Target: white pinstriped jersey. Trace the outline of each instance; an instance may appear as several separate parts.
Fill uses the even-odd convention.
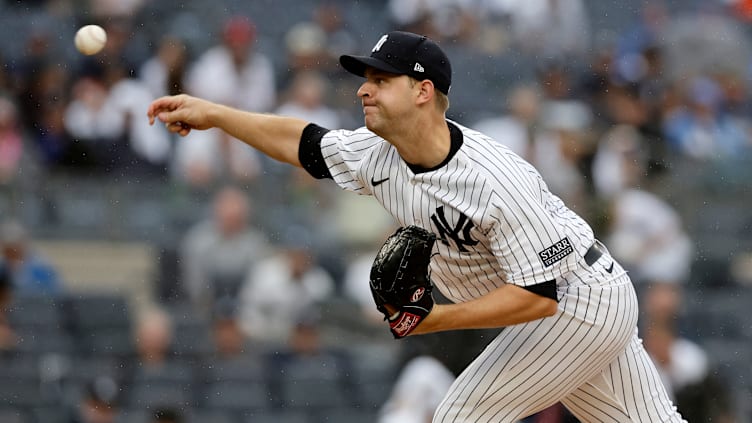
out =
[[[510,149],[478,132],[450,121],[453,149],[446,161],[434,169],[415,169],[402,160],[393,146],[367,129],[328,131],[320,140],[321,153],[332,179],[344,189],[366,195],[372,195],[403,225],[417,225],[433,231],[440,238],[437,244],[438,254],[432,260],[432,280],[445,296],[458,303],[482,296],[505,283],[528,286],[554,280],[560,285],[568,283],[561,276],[575,269],[594,240],[593,231],[587,223],[564,205],[561,200],[550,192],[538,172]],[[564,286],[558,286],[559,297]]]

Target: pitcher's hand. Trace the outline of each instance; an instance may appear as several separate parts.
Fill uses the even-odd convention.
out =
[[[209,120],[209,111],[217,105],[208,101],[189,96],[184,94],[174,96],[167,96],[156,99],[150,105],[147,112],[150,124],[154,124],[155,120],[158,119],[164,123],[169,131],[185,136],[193,129],[201,130],[210,129],[212,125]]]

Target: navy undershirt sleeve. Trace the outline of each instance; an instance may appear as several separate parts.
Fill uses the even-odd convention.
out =
[[[303,168],[312,176],[317,179],[332,178],[331,174],[326,164],[321,151],[321,138],[330,130],[314,124],[310,123],[303,130],[300,141],[298,154],[298,158]]]
[[[556,289],[556,284],[555,280],[552,280],[541,283],[528,286],[524,286],[523,288],[538,295],[553,299],[558,301]]]

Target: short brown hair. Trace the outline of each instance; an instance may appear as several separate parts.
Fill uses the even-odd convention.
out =
[[[447,111],[450,105],[450,102],[448,96],[436,88],[434,91],[435,95],[435,103],[438,109],[443,113]],[[420,81],[412,77],[408,76],[410,85],[411,88],[415,86]]]

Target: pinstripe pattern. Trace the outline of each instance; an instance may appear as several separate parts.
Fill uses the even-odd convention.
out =
[[[507,283],[526,286],[556,279],[560,311],[554,316],[506,328],[457,379],[434,416],[434,423],[475,422],[514,422],[561,401],[584,422],[622,422],[683,421],[675,411],[636,333],[637,301],[630,279],[618,263],[606,271],[614,260],[606,253],[592,267],[585,264],[583,256],[594,241],[592,228],[551,193],[537,171],[509,149],[479,133],[452,123],[454,134],[461,130],[462,146],[445,166],[416,174],[399,156],[392,146],[366,129],[329,131],[321,140],[321,151],[333,180],[344,189],[376,198],[403,225],[418,225],[437,233],[454,232],[437,244],[437,253],[432,262],[432,280],[445,296],[457,303],[477,298]],[[544,252],[564,251],[559,260],[547,263]],[[388,179],[374,187],[370,181]],[[553,246],[571,246],[571,250]]]
[[[439,229],[432,219],[440,206],[450,226],[461,220],[462,215],[467,216],[473,225],[470,236],[479,243],[462,252],[453,244],[437,243],[439,255],[432,263],[432,278],[443,294],[454,301],[466,301],[483,295],[506,283],[527,286],[559,278],[577,268],[585,252],[593,242],[593,231],[581,218],[565,207],[559,198],[550,193],[537,171],[509,149],[472,130],[456,125],[462,131],[463,146],[453,159],[443,167],[424,173],[414,173],[400,157],[391,145],[364,128],[353,131],[338,130],[327,133],[321,141],[322,153],[333,179],[343,188],[361,194],[373,195],[402,225],[419,225],[439,234]],[[574,253],[548,267],[538,259],[539,252],[566,237],[576,246]],[[369,182],[389,177],[388,181],[373,188]]]

